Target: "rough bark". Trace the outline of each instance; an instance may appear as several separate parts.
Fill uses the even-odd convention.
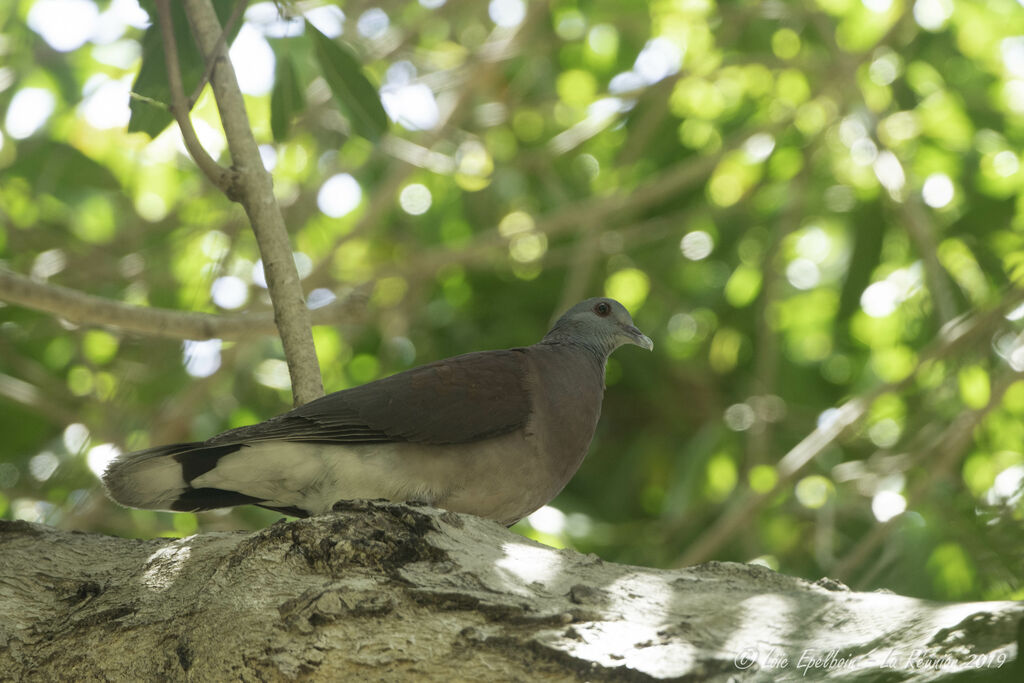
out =
[[[479,518],[429,508],[357,501],[329,516],[279,523],[256,533],[208,533],[181,539],[134,540],[64,531],[21,522],[0,522],[0,678],[4,680],[405,680],[429,681],[564,680],[1024,680],[1017,657],[1024,605],[1011,602],[942,604],[884,593],[856,593],[828,579],[813,583],[745,564],[711,563],[678,570],[659,570],[606,563],[594,556],[544,547]]]

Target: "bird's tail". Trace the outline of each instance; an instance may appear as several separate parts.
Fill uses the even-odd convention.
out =
[[[259,499],[230,490],[192,487],[191,481],[216,466],[220,457],[244,447],[239,444],[208,446],[199,441],[161,446],[118,456],[103,473],[102,479],[109,496],[122,505],[137,508],[182,511],[196,511],[259,502]]]

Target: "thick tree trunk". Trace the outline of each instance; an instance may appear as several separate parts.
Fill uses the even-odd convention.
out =
[[[812,583],[746,564],[712,563],[672,572],[611,564],[597,558],[538,545],[488,521],[431,508],[358,501],[332,515],[277,524],[256,533],[209,533],[182,539],[132,540],[64,531],[20,522],[0,522],[0,679],[9,680],[335,680],[497,681],[510,680],[916,680],[1024,680],[1017,659],[1024,605],[1010,602],[941,604],[884,593],[856,593],[827,580]]]

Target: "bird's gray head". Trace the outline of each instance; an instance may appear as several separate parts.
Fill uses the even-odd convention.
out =
[[[563,314],[544,338],[543,342],[554,343],[572,343],[588,347],[607,357],[610,353],[623,344],[633,344],[649,350],[653,350],[653,341],[634,326],[631,316],[624,306],[614,299],[599,297],[585,300],[575,305]]]

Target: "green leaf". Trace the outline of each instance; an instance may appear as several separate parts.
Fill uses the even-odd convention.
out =
[[[116,356],[119,345],[118,338],[108,332],[101,330],[87,330],[82,338],[82,349],[86,358],[95,365],[104,365],[110,362]]]
[[[273,138],[276,142],[283,142],[287,137],[292,119],[296,113],[305,108],[305,98],[297,77],[294,64],[289,54],[278,54],[275,75],[275,82],[271,97],[271,126]]]
[[[988,405],[991,395],[991,384],[988,372],[981,365],[971,365],[961,368],[958,374],[958,380],[961,400],[968,408],[979,410]]]
[[[725,286],[724,294],[727,301],[736,308],[742,308],[752,303],[760,293],[763,280],[761,270],[741,263],[730,277]]]
[[[366,77],[358,60],[348,48],[322,34],[310,23],[306,22],[307,30],[313,38],[316,57],[323,75],[343,112],[347,117],[355,133],[374,141],[378,140],[387,129],[388,121],[376,89]]]
[[[143,36],[142,46],[143,52],[140,70],[131,91],[145,99],[133,97],[130,101],[131,114],[127,132],[143,132],[154,138],[174,120],[168,106],[171,99],[165,57],[165,50],[155,9],[151,1],[142,5],[155,20]],[[190,96],[205,72],[205,61],[194,42],[182,2],[171,2],[170,7],[185,97]],[[214,0],[214,6],[222,26],[228,21],[236,0]],[[242,21],[238,21],[231,29],[227,43],[232,42],[240,29]]]
[[[151,138],[157,135],[174,119],[166,105],[170,100],[170,92],[164,58],[164,51],[158,23],[154,21],[144,34],[142,43],[143,51],[142,65],[133,85],[132,92],[153,101],[142,100],[132,97],[129,102],[131,113],[128,126],[128,132],[146,132]],[[172,6],[176,38],[179,34],[179,17],[183,19],[184,13],[183,6],[177,3]],[[179,50],[183,46],[178,38]]]
[[[93,160],[74,147],[62,142],[39,138],[19,143],[17,150],[18,157],[16,162],[3,171],[6,176],[22,176],[30,183],[36,192],[51,194],[65,200],[77,195],[81,190],[121,190],[121,184],[107,167]]]

